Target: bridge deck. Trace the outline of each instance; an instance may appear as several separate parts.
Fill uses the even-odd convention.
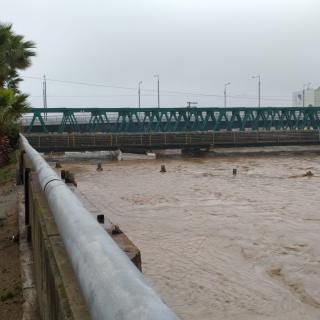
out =
[[[82,134],[78,133],[70,134],[27,134],[25,135],[31,145],[39,151],[43,152],[54,151],[84,151],[125,149],[148,149],[197,148],[220,147],[262,146],[285,145],[303,145],[320,144],[319,130],[305,130],[283,131],[279,131],[225,132],[186,132],[164,133],[110,133]]]

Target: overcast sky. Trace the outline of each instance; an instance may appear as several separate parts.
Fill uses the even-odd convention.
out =
[[[23,72],[23,76],[40,77],[44,74],[51,79],[107,85],[98,87],[47,81],[48,107],[137,107],[137,82],[142,81],[142,107],[156,107],[156,81],[153,74],[160,74],[161,107],[184,107],[187,101],[197,101],[199,106],[223,106],[224,83],[232,82],[228,89],[228,106],[256,106],[258,92],[257,79],[251,79],[252,75],[261,75],[262,106],[291,106],[291,94],[310,81],[313,88],[320,86],[320,0],[89,0],[0,0],[0,21],[13,23],[14,30],[37,43],[37,55],[31,68]],[[26,78],[22,88],[30,94],[30,101],[34,107],[42,107],[42,81]],[[116,89],[111,86],[125,87],[130,89]],[[173,94],[167,92],[187,92],[184,94]]]

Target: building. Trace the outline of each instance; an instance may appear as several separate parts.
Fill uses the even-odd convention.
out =
[[[292,106],[295,107],[301,107],[306,106],[304,107],[311,106],[316,106],[320,107],[320,87],[317,89],[308,88],[299,91],[293,92],[292,99]]]

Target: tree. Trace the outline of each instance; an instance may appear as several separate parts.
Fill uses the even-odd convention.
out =
[[[16,83],[22,81],[18,76],[17,70],[23,70],[27,68],[31,65],[31,58],[35,56],[35,52],[32,50],[35,48],[35,44],[31,41],[25,41],[23,35],[17,35],[13,32],[11,24],[4,24],[0,23],[0,87],[11,87],[12,81]]]
[[[22,80],[19,76],[18,70],[23,70],[27,68],[31,65],[31,58],[35,56],[35,52],[32,50],[35,48],[35,44],[30,41],[25,41],[23,35],[18,35],[13,32],[11,24],[4,24],[0,23],[0,167],[9,161],[9,142],[8,135],[13,130],[17,131],[17,121],[24,112],[28,111],[29,106],[27,102],[27,95],[21,93],[19,89],[19,84]]]

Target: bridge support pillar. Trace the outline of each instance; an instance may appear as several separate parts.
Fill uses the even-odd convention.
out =
[[[114,160],[118,160],[119,161],[123,160],[123,155],[121,151],[122,150],[114,150],[116,151],[111,151],[110,154],[111,154],[111,158]]]

